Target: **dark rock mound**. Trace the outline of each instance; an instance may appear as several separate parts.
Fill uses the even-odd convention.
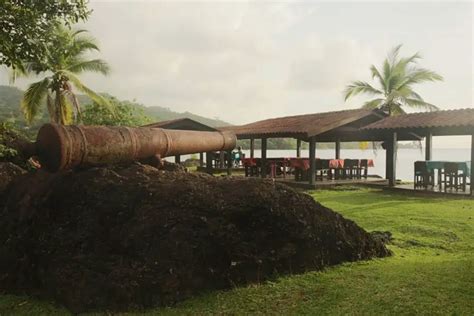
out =
[[[389,252],[384,245],[351,221],[315,202],[310,196],[299,193],[283,185],[257,179],[216,178],[207,175],[160,171],[152,167],[135,164],[127,167],[99,168],[53,175],[37,172],[23,177],[10,186],[9,199],[0,216],[0,283],[4,290],[32,294],[55,299],[75,312],[97,309],[120,310],[131,308],[170,304],[207,289],[221,289],[251,282],[258,282],[277,275],[315,270],[342,262],[387,256]]]

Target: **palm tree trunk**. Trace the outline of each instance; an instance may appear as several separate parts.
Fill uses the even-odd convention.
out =
[[[60,87],[57,87],[55,90],[55,123],[64,125],[62,118],[61,109],[61,99],[60,94],[61,96]]]

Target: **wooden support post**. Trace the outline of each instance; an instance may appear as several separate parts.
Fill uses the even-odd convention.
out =
[[[425,142],[425,160],[427,161],[432,160],[432,135],[433,134],[429,133],[426,135]]]
[[[397,143],[397,134],[395,131],[386,142],[386,177],[389,181],[389,186],[391,187],[395,186],[396,182],[396,177]]]
[[[251,138],[250,141],[250,158],[254,158],[255,143],[255,139],[253,138]]]
[[[299,158],[301,157],[301,140],[299,139],[297,139],[296,148],[296,157]]]
[[[228,176],[232,175],[233,160],[232,159],[232,151],[227,151],[227,174]]]
[[[267,140],[266,138],[262,138],[261,141],[261,176],[262,178],[266,178],[267,168],[267,160],[266,162],[267,154]]]
[[[179,155],[175,155],[175,162],[176,164],[180,164],[181,162],[181,156]]]
[[[204,153],[202,152],[200,153],[199,154],[199,166],[202,167],[204,166]]]
[[[336,159],[340,159],[340,157],[341,143],[339,139],[338,139],[335,144],[335,157]]]
[[[211,152],[206,152],[206,171],[208,174],[212,174],[213,173],[212,171],[213,165],[212,167],[213,155],[215,155]]]
[[[474,173],[474,134],[472,134],[471,137],[471,165],[470,184],[470,193],[472,197],[474,194]]]
[[[310,165],[308,178],[309,182],[310,185],[314,185],[315,181],[316,167],[316,143],[314,138],[310,138],[309,143],[309,159]]]
[[[219,154],[219,168],[222,169],[224,168],[225,162],[225,152],[221,150]]]

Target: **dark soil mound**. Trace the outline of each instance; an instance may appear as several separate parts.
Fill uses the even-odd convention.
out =
[[[5,191],[9,184],[17,177],[27,172],[20,167],[10,162],[0,162],[0,209],[2,209],[6,201],[7,197]],[[1,256],[0,259],[1,261]]]
[[[19,291],[55,299],[75,312],[97,309],[116,310],[157,305],[171,304],[204,290],[228,288],[235,285],[261,281],[276,275],[314,270],[343,262],[386,256],[390,254],[384,245],[351,221],[315,202],[310,196],[296,192],[286,186],[256,179],[217,178],[201,174],[161,171],[151,167],[135,164],[127,167],[99,168],[53,175],[40,172],[24,176],[11,185],[7,204],[0,216],[0,286],[9,291]]]

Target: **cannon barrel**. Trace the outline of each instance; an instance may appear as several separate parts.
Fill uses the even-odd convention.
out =
[[[161,157],[202,152],[226,150],[232,150],[236,144],[236,136],[231,132],[213,132],[178,130],[167,130],[159,128],[143,127],[133,128],[129,127],[85,126],[46,124],[39,131],[36,142],[36,153],[43,168],[52,172],[73,168],[79,166],[95,166],[136,161],[158,156]]]

